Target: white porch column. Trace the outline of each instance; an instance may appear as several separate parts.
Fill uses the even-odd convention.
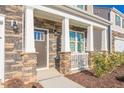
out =
[[[64,18],[62,21],[62,38],[61,42],[62,40],[61,47],[61,52],[70,52],[70,43],[69,30],[69,19],[68,18]]]
[[[93,26],[91,24],[89,27],[88,25],[87,32],[87,51],[94,51],[94,46],[93,33]]]
[[[100,50],[104,51],[108,51],[107,44],[107,29],[104,29],[102,32],[102,49]]]
[[[27,7],[26,6],[25,13],[25,52],[35,52],[34,38],[34,21],[33,8]]]

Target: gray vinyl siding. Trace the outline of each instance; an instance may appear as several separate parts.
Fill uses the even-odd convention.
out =
[[[110,20],[110,13],[111,9],[110,8],[106,8],[94,7],[94,11],[93,9],[94,14],[108,20]]]

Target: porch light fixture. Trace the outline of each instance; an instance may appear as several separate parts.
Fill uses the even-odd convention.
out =
[[[11,21],[11,26],[13,29],[13,31],[17,33],[18,31],[18,26],[16,21],[14,20]]]
[[[55,36],[58,36],[59,34],[56,30],[56,28],[54,24],[52,29]]]

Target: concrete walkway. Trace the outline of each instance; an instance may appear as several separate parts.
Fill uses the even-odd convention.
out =
[[[84,87],[71,80],[65,77],[63,76],[65,75],[60,74],[55,68],[51,68],[51,69],[39,71],[37,71],[37,76],[39,77],[37,77],[41,85],[46,88],[82,88]]]

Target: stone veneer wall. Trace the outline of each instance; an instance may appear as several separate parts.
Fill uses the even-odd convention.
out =
[[[22,59],[21,55],[22,49],[22,29],[23,29],[22,27],[23,23],[24,7],[20,5],[19,6],[11,5],[13,6],[9,5],[0,5],[0,13],[5,15],[5,80],[6,80],[16,77],[21,78],[22,76]],[[14,32],[11,26],[11,22],[12,20],[16,20],[18,25],[19,30],[18,28],[18,31],[20,32],[16,33]]]
[[[22,79],[24,82],[25,83],[36,82],[37,80],[37,79],[36,75],[37,77],[36,72],[37,74],[36,70],[37,58],[37,53],[27,53],[23,52],[22,54],[22,58],[23,62],[22,61],[23,68],[22,66],[22,71],[23,75],[22,73]]]
[[[61,36],[60,35],[58,36],[55,35],[53,31],[53,27],[55,24],[55,30],[58,32],[62,31],[60,30],[61,28],[61,23],[48,20],[37,17],[34,17],[34,23],[35,27],[47,29],[49,30],[49,67],[56,67],[55,62],[58,52],[62,49],[60,49],[61,47],[60,46],[61,42],[60,38],[61,40]],[[58,47],[57,45],[58,43]]]
[[[61,73],[66,75],[71,73],[71,52],[61,52],[60,55],[60,60],[61,58],[60,65],[60,71]]]
[[[10,80],[8,79],[16,78],[20,79],[26,83],[31,82],[35,82],[36,80],[36,54],[34,53],[26,54],[28,53],[22,53],[24,52],[22,46],[23,41],[24,25],[24,13],[25,9],[24,6],[18,5],[0,5],[0,13],[5,15],[5,81]],[[19,27],[18,32],[14,32],[12,27],[11,26],[11,22],[12,20],[16,20],[17,21],[18,29]]]
[[[49,29],[49,65],[50,63],[49,67],[53,67],[57,68],[60,72],[62,72],[62,68],[59,68],[64,66],[65,65],[61,66],[59,65],[61,65],[60,61],[60,57],[63,61],[63,62],[65,61],[64,58],[65,58],[64,53],[61,53],[61,33],[62,29],[61,31],[62,27],[61,29],[62,24],[61,23],[49,20],[40,18],[39,17],[35,17],[34,19],[34,23],[35,27],[47,29]],[[86,33],[86,29],[80,27],[72,26],[71,24],[70,28],[71,30],[78,31],[84,31]],[[58,35],[55,35],[54,31],[53,33],[53,28],[55,25],[55,31],[59,33]],[[66,56],[70,56],[69,54]],[[64,70],[63,74],[65,72]],[[85,36],[86,39],[86,34]],[[68,61],[67,57],[66,58]]]
[[[112,31],[112,51],[116,50],[115,49],[114,44],[115,37],[124,38],[124,34],[121,33],[116,31]]]

